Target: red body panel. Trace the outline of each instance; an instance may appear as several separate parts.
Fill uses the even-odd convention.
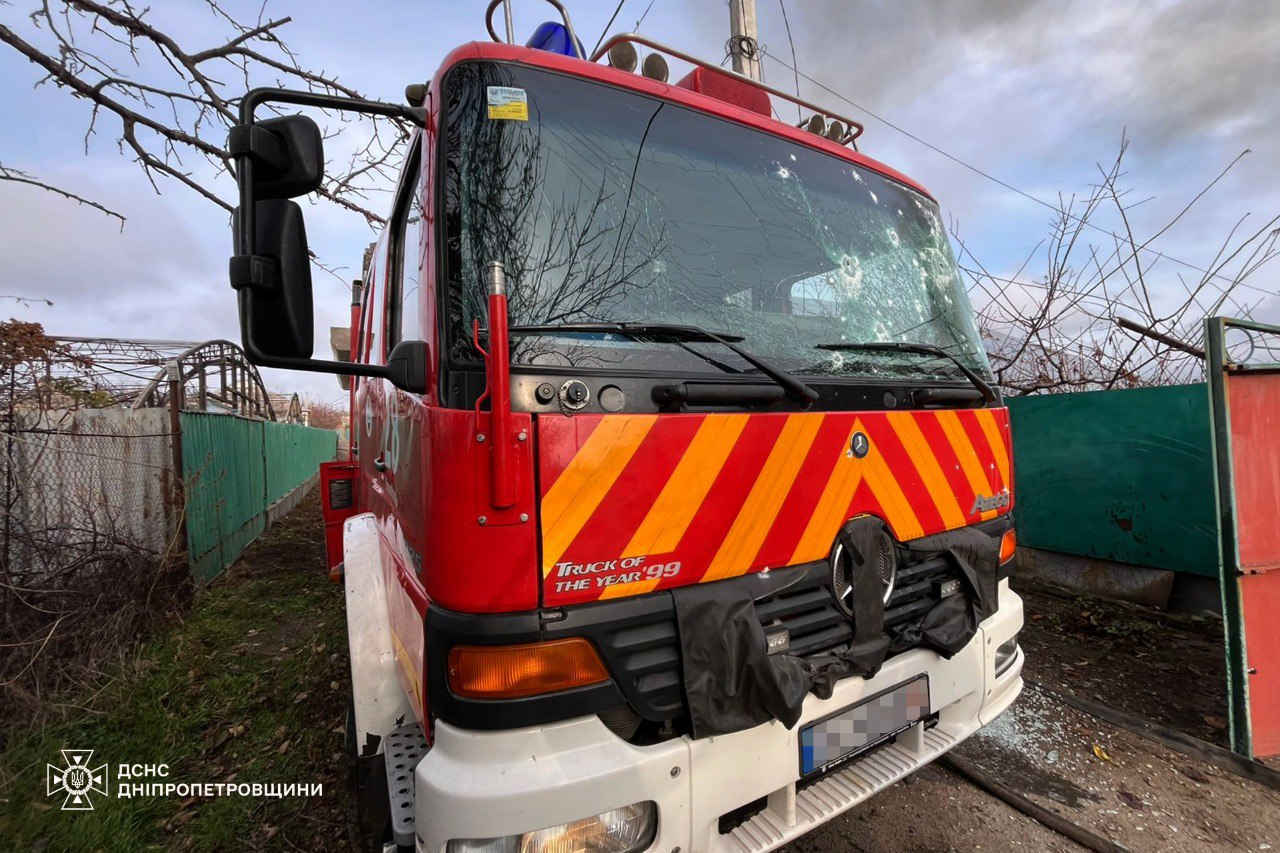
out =
[[[332,576],[335,569],[343,560],[343,525],[346,519],[360,512],[358,497],[358,466],[350,461],[321,463],[320,470],[320,481],[323,519],[325,527],[326,559],[327,566]]]

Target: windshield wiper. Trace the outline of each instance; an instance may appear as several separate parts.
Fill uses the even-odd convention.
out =
[[[984,401],[989,404],[997,401],[997,395],[993,388],[979,375],[960,361],[957,357],[938,346],[926,343],[910,342],[838,342],[817,344],[814,348],[829,351],[872,351],[912,353],[939,357],[949,360],[973,385],[981,394]]]
[[[820,396],[811,387],[777,367],[736,345],[745,338],[741,336],[724,333],[714,333],[696,326],[646,322],[587,322],[583,323],[524,325],[511,326],[509,331],[514,334],[613,333],[634,337],[651,336],[677,342],[713,342],[724,346],[778,384],[791,396],[803,405],[808,406]]]
[[[526,334],[591,333],[620,333],[619,329],[612,324],[589,323],[583,324],[573,324],[516,326],[509,331]],[[666,335],[665,337],[685,351],[727,373],[741,374],[742,371],[692,347],[686,341]],[[743,339],[739,336],[723,334],[719,336],[728,340],[739,341]],[[609,329],[601,330],[600,325],[607,325]],[[643,337],[642,333],[636,332],[634,337]]]

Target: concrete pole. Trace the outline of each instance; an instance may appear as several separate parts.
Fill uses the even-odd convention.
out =
[[[756,80],[761,80],[761,74],[755,0],[729,0],[730,20],[730,52],[733,70]]]

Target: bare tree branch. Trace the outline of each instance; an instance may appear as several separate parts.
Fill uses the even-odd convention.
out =
[[[202,0],[218,26],[231,28],[208,45],[189,46],[156,22],[150,8],[137,8],[128,0],[38,0],[38,8],[30,16],[35,34],[0,24],[0,41],[27,58],[44,73],[38,84],[50,83],[87,103],[86,149],[104,115],[117,119],[116,147],[136,162],[158,194],[166,182],[175,182],[228,213],[235,208],[234,184],[229,179],[232,162],[224,144],[230,127],[237,123],[240,97],[256,85],[274,85],[357,98],[362,94],[322,70],[304,67],[278,34],[292,19],[268,17],[264,3],[255,21],[239,21],[213,0]],[[369,198],[391,191],[411,127],[389,119],[375,121],[373,133],[352,141],[348,162],[331,169],[317,195],[363,216],[374,227],[386,221]],[[4,169],[0,178],[33,184],[123,220],[123,215],[74,192],[42,182],[17,169]],[[324,136],[332,148],[342,151],[352,122],[349,117],[333,115]]]
[[[72,192],[40,180],[23,171],[8,167],[0,162],[0,180],[29,185],[48,191],[65,198],[95,209],[108,216],[113,217],[119,220],[122,230],[127,219],[124,215],[102,204]],[[25,301],[16,297],[7,297]]]
[[[1100,179],[1083,200],[1061,196],[1049,236],[1035,251],[1044,253],[1045,274],[1031,281],[1024,276],[1030,257],[1009,277],[996,276],[975,256],[952,223],[952,232],[960,246],[961,269],[970,277],[980,324],[997,382],[1011,395],[1173,384],[1201,379],[1204,360],[1197,357],[1204,319],[1225,308],[1247,317],[1254,306],[1237,299],[1236,289],[1278,254],[1280,215],[1253,231],[1243,231],[1244,216],[1230,229],[1198,280],[1188,281],[1179,273],[1174,288],[1152,278],[1164,255],[1152,249],[1248,152],[1239,155],[1170,219],[1144,238],[1139,236],[1130,213],[1146,200],[1130,201],[1123,165],[1129,142],[1122,138],[1117,158],[1106,167],[1099,166]],[[1086,228],[1106,235],[1109,248],[1088,242]],[[1117,228],[1099,226],[1095,221],[1106,213],[1120,221]]]

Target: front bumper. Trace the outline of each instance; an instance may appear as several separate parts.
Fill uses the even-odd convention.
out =
[[[470,731],[437,722],[433,747],[416,768],[415,820],[418,850],[441,853],[449,839],[513,835],[574,820],[647,799],[657,803],[659,824],[652,851],[757,853],[778,847],[860,802],[946,752],[1004,711],[1021,691],[1022,651],[998,680],[994,673],[994,650],[1019,630],[1023,620],[1022,601],[1003,580],[999,587],[999,607],[962,651],[949,660],[921,648],[890,659],[873,679],[848,678],[838,683],[830,700],[808,696],[799,726],[789,730],[776,721],[742,732],[697,740],[682,737],[651,746],[633,746],[613,735],[595,715],[548,725],[503,731]],[[921,723],[897,737],[896,742],[858,758],[798,791],[800,728],[922,673],[929,675],[932,708],[939,713],[938,725],[926,731]],[[721,816],[766,797],[768,806],[726,834],[718,832]]]

